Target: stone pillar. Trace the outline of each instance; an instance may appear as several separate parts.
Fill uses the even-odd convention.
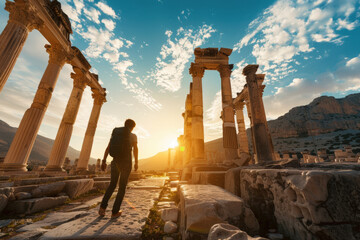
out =
[[[191,150],[192,146],[191,141],[191,135],[192,127],[191,123],[192,119],[191,117],[192,111],[191,103],[192,99],[191,98],[192,84],[190,84],[190,94],[188,94],[186,100],[185,104],[184,123],[184,132],[185,152],[185,160],[183,163],[183,165],[187,165],[191,160]]]
[[[202,86],[202,78],[204,74],[204,69],[200,64],[191,63],[191,68],[190,66],[189,72],[193,77],[191,105],[192,105],[191,131],[191,143],[192,147],[191,152],[191,163],[206,163],[204,152],[204,137],[203,114],[203,109]]]
[[[29,2],[24,0],[17,0],[14,2],[6,1],[5,6],[5,10],[9,11],[9,19],[7,24],[0,36],[0,93],[4,86],[11,72],[22,49],[29,33],[31,31],[35,28],[39,28],[43,26],[43,21],[39,19],[31,8]]]
[[[48,65],[39,84],[35,97],[31,106],[24,114],[9,150],[6,156],[3,164],[0,168],[5,171],[26,171],[27,161],[32,149],[34,143],[43,118],[49,103],[61,69],[67,60],[67,56],[63,49],[58,45],[45,45],[46,51],[50,54]]]
[[[74,68],[75,74],[71,72],[71,78],[73,78],[73,88],[65,110],[63,117],[52,148],[49,160],[45,169],[45,171],[64,171],[62,168],[70,141],[73,129],[73,127],[79,108],[84,90],[87,84],[87,80],[79,68]]]
[[[223,132],[223,145],[225,152],[225,161],[227,161],[223,163],[228,163],[235,159],[239,158],[237,152],[238,147],[236,131],[235,123],[234,118],[234,110],[232,102],[232,95],[230,78],[231,72],[233,65],[219,65],[218,70],[220,74],[221,78],[222,107]]]
[[[250,121],[251,138],[252,147],[253,151],[253,164],[257,162],[256,147],[254,139],[254,130],[253,123],[251,115],[251,111],[250,102],[248,99],[245,99],[245,102],[249,119]]]
[[[93,141],[97,125],[98,120],[99,118],[102,105],[106,100],[104,95],[100,94],[97,90],[93,89],[93,93],[92,95],[94,99],[94,103],[88,124],[83,142],[78,162],[77,166],[76,171],[86,171],[88,168],[88,163],[90,158]]]
[[[273,157],[274,155],[272,151],[271,145],[272,145],[269,139],[266,127],[266,117],[264,107],[261,100],[261,91],[259,88],[257,81],[256,74],[255,74],[258,68],[258,65],[248,65],[243,69],[243,73],[246,77],[247,84],[249,96],[250,104],[252,118],[254,131],[254,140],[256,148],[256,155],[259,163],[263,162],[274,161]]]
[[[238,127],[238,136],[237,134],[238,140],[238,147],[239,153],[248,153],[249,155],[249,149],[247,136],[246,131],[245,123],[244,119],[243,108],[245,104],[244,102],[239,102],[236,107],[236,116]]]

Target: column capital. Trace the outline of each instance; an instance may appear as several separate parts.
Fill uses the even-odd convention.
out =
[[[247,65],[243,70],[243,75],[247,76],[253,74],[255,74],[259,66],[260,65]]]
[[[75,73],[71,73],[71,77],[73,80],[73,86],[76,88],[80,88],[78,89],[84,90],[87,85],[89,81],[88,80],[81,69],[74,67],[73,68]]]
[[[94,104],[97,105],[102,105],[105,101],[106,103],[106,95],[102,94],[96,89],[92,89],[92,96],[94,100]]]
[[[47,44],[45,45],[46,51],[49,55],[49,63],[52,63],[58,65],[62,67],[68,59],[68,55],[64,49],[58,44],[53,44],[51,45]]]
[[[200,64],[191,63],[191,68],[190,66],[189,72],[192,76],[193,78],[196,77],[202,78],[204,74],[205,68],[199,65]]]
[[[228,77],[230,77],[232,71],[233,65],[234,64],[224,65],[226,64],[222,64],[218,66],[217,70],[219,71],[221,78]]]
[[[28,0],[23,0],[12,2],[8,0],[6,0],[5,9],[5,10],[9,12],[9,22],[15,22],[21,25],[22,25],[30,31],[31,31],[36,28],[36,29],[40,29],[44,26],[44,22],[38,17],[33,9],[31,9],[30,4]]]
[[[243,109],[245,105],[245,101],[240,101],[236,103],[234,107],[235,107],[235,110],[239,110],[243,111]]]

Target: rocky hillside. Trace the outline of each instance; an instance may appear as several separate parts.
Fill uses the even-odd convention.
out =
[[[38,135],[35,142],[34,146],[29,158],[29,165],[45,165],[49,157],[54,140]],[[15,134],[17,128],[12,127],[3,121],[0,120],[0,157],[5,157],[6,154],[9,148]],[[71,147],[68,148],[67,157],[73,160],[79,157],[80,152],[76,150]],[[95,163],[95,159],[91,158],[89,163]]]
[[[268,122],[270,132],[273,138],[283,138],[304,137],[322,134],[337,131],[350,129],[359,130],[360,128],[360,93],[348,95],[344,98],[337,99],[333,97],[324,96],[314,99],[310,104],[293,108],[289,112],[275,120],[272,120]]]

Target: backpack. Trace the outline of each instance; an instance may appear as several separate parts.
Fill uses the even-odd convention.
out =
[[[125,159],[130,157],[131,160],[131,151],[130,134],[130,130],[126,127],[121,127],[119,128],[114,128],[114,129],[111,136],[109,148],[109,153],[111,157],[118,159]]]

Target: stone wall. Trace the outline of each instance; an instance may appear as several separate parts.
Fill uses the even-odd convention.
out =
[[[240,170],[240,191],[234,192],[240,195],[247,205],[251,208],[259,222],[260,226],[260,232],[264,234],[270,229],[276,229],[284,234],[284,236],[294,240],[309,239],[360,239],[360,171],[350,170],[337,170],[331,169],[325,170],[303,169],[256,169],[248,167]],[[231,173],[234,176],[238,175]]]

